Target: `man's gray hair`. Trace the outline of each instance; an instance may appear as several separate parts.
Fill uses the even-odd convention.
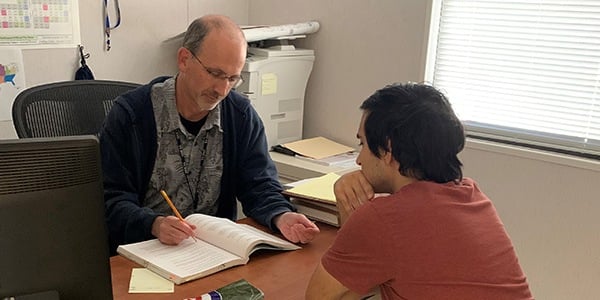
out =
[[[183,41],[182,47],[186,48],[193,53],[197,53],[201,51],[202,43],[206,36],[212,31],[216,29],[226,29],[235,26],[243,38],[244,35],[240,28],[230,19],[224,16],[212,15],[208,15],[195,19],[187,28]]]

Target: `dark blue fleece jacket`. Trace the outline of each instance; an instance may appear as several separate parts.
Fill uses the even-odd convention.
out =
[[[157,152],[157,140],[156,125],[150,96],[151,86],[156,83],[164,81],[170,77],[158,77],[148,84],[126,93],[117,98],[100,131],[100,141],[104,182],[104,195],[111,254],[114,254],[118,245],[142,241],[153,238],[151,231],[153,221],[159,215],[149,208],[141,206],[149,184]],[[293,206],[281,195],[282,187],[278,181],[276,168],[269,155],[263,123],[247,98],[233,91],[221,103],[221,119],[223,132],[223,172],[216,216],[223,217],[235,220],[237,216],[236,198],[240,200],[245,215],[274,230],[273,218],[281,213],[294,210]]]

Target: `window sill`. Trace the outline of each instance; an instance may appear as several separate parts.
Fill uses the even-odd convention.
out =
[[[600,172],[600,161],[592,159],[585,158],[564,154],[530,148],[522,146],[513,145],[490,141],[469,137],[464,148],[479,150],[501,154],[525,158],[573,167],[586,169]]]

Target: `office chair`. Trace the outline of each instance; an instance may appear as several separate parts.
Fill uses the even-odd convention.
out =
[[[110,110],[116,97],[141,85],[134,83],[104,80],[75,80],[50,83],[31,87],[18,94],[13,103],[12,114],[14,126],[19,138],[64,136],[93,134],[97,135],[105,117]]]

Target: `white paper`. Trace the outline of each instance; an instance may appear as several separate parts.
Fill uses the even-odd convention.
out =
[[[18,93],[25,89],[25,77],[22,54],[21,50],[17,48],[10,48],[0,47],[0,121],[7,121],[12,120],[12,107],[14,100]]]

